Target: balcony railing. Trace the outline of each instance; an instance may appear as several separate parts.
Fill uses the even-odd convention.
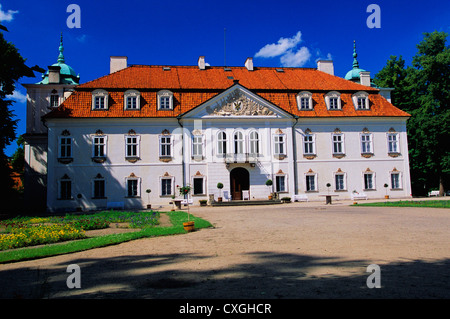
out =
[[[258,160],[258,155],[260,154],[246,153],[227,153],[224,159],[226,164],[227,163],[256,163]]]

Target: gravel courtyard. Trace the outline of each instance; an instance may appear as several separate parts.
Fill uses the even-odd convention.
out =
[[[295,203],[279,205],[242,207],[192,207],[190,212],[209,221],[216,227],[196,231],[189,234],[138,240],[113,246],[60,256],[31,261],[0,265],[0,298],[144,298],[157,299],[186,298],[190,299],[251,298],[289,299],[296,298],[450,298],[450,209],[353,207],[344,202],[337,202],[332,205],[321,203]],[[77,264],[81,271],[81,289],[69,289],[66,284],[67,266]],[[366,282],[371,273],[366,270],[371,263],[380,266],[381,288],[368,288]]]

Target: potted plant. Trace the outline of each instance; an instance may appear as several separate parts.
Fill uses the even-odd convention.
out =
[[[222,189],[224,185],[220,182],[217,184],[217,187],[220,191],[220,196],[218,198],[218,202],[222,202]]]
[[[386,182],[384,185],[385,191],[386,189],[385,199],[389,199],[389,195],[387,195],[387,191],[388,185]]]
[[[271,179],[268,179],[265,184],[267,185],[265,186],[271,187],[273,183]],[[271,192],[270,195],[268,197],[269,200],[272,200],[273,196]]]
[[[179,187],[179,193],[186,198],[187,202],[188,212],[188,220],[187,222],[183,222],[183,226],[186,231],[190,232],[194,230],[194,221],[190,221],[189,204],[189,196],[191,189],[191,188],[188,184],[187,186]]]
[[[291,198],[289,197],[282,197],[281,200],[283,203],[287,203],[291,202]]]
[[[206,206],[207,204],[207,200],[199,200],[200,206]]]
[[[150,199],[149,195],[150,196],[151,189],[146,189],[146,193],[148,194],[148,200],[147,209],[151,209]]]

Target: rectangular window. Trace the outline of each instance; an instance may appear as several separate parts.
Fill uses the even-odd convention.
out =
[[[60,140],[60,158],[71,158],[72,156],[72,138],[68,137],[61,137]]]
[[[335,190],[345,190],[345,183],[344,174],[335,174]]]
[[[106,155],[106,138],[104,137],[99,137],[95,136],[94,138],[93,136],[93,157],[105,157]]]
[[[276,176],[276,192],[284,192],[286,191],[286,187],[285,183],[286,179],[284,175],[278,175],[280,176]]]
[[[104,198],[105,196],[105,180],[101,179],[97,179],[99,180],[94,180],[94,184],[93,195],[94,198]]]
[[[60,199],[67,200],[71,199],[72,198],[71,191],[71,181],[69,180],[61,180],[60,183]]]
[[[314,136],[309,134],[305,135],[304,136],[304,153],[307,154],[315,154],[314,140]]]
[[[362,134],[361,137],[361,152],[364,153],[372,153],[372,141],[371,134]]]
[[[300,99],[301,105],[301,109],[304,110],[306,109],[310,109],[309,100],[311,99],[308,97],[303,97]]]
[[[342,154],[344,153],[343,140],[343,135],[341,134],[333,134],[332,138],[333,142],[333,153],[336,154]]]
[[[170,102],[170,96],[161,96],[160,99],[160,109],[164,110],[165,109],[171,109]]]
[[[172,195],[172,179],[170,178],[165,178],[161,179],[161,195],[163,196],[167,196]]]
[[[362,110],[362,109],[366,109],[366,97],[358,97],[357,100],[357,109]]]
[[[127,196],[130,197],[135,197],[139,196],[138,189],[138,179],[128,179],[127,182]]]
[[[160,157],[171,157],[172,155],[171,147],[172,145],[171,140],[171,136],[160,136]]]
[[[204,180],[203,177],[196,177],[198,178],[193,178],[193,194],[195,195],[204,194],[203,185]]]
[[[279,135],[274,135],[274,154],[277,155],[284,155],[285,153],[285,142],[284,135],[278,134]]]
[[[127,109],[133,109],[133,110],[138,108],[137,105],[137,97],[135,96],[127,96],[127,102],[126,106],[127,104]]]
[[[103,96],[95,96],[94,101],[94,109],[104,109],[106,108],[105,103],[105,97]]]
[[[391,173],[391,189],[401,189],[400,177],[400,173]]]
[[[218,142],[217,151],[218,155],[222,155],[226,154],[227,148],[227,142],[226,133],[224,132],[219,132],[218,135]]]
[[[316,191],[316,181],[315,183],[316,176],[314,175],[306,175],[306,191]]]
[[[50,98],[50,106],[53,107],[58,107],[59,105],[59,95],[51,95]]]
[[[374,180],[374,174],[372,173],[364,173],[364,189],[368,190],[375,189]]]
[[[139,155],[139,137],[137,136],[127,136],[126,139],[126,152],[125,156],[128,157],[138,157]]]
[[[388,152],[391,153],[398,153],[399,151],[398,138],[398,134],[388,134]]]
[[[330,97],[329,100],[329,104],[330,102],[329,108],[330,110],[339,109],[338,98],[339,97]]]
[[[193,151],[192,155],[196,157],[203,156],[203,137],[201,136],[193,136]]]

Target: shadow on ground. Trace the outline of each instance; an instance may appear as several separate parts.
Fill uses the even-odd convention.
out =
[[[361,260],[347,261],[337,258],[327,258],[304,255],[260,252],[248,253],[246,257],[252,256],[252,262],[233,265],[226,268],[203,270],[182,270],[181,264],[188,262],[206,263],[216,256],[200,256],[189,254],[146,255],[96,259],[73,259],[69,263],[79,265],[81,270],[81,289],[67,289],[66,280],[70,273],[65,272],[68,264],[50,268],[18,268],[14,270],[0,270],[1,298],[107,298],[194,299],[201,298],[212,299],[233,298],[269,299],[329,298],[450,298],[450,258],[437,262],[424,262],[419,260],[379,265],[381,269],[381,288],[369,289],[365,283],[370,273],[366,272],[369,262]],[[348,273],[344,276],[333,275],[335,269]]]

